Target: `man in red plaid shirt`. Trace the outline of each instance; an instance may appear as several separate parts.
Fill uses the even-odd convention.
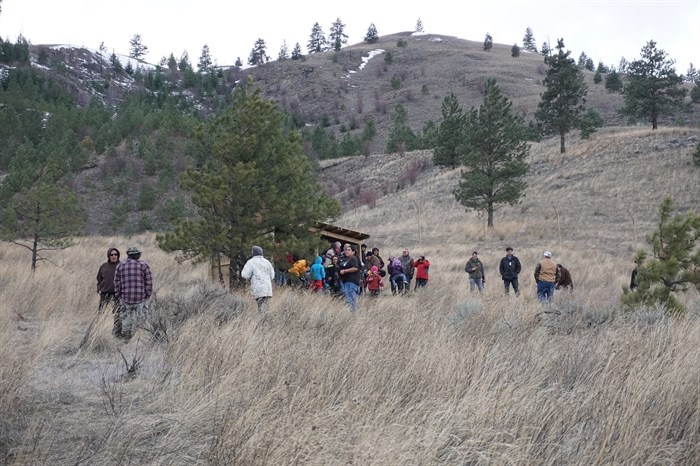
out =
[[[142,314],[146,301],[151,297],[153,289],[152,275],[149,265],[141,259],[141,251],[136,247],[131,246],[126,252],[128,259],[117,266],[114,278],[114,286],[115,294],[121,304],[118,311],[121,322],[121,333],[114,332],[116,337],[120,337],[128,342],[132,335],[132,326],[135,320]]]

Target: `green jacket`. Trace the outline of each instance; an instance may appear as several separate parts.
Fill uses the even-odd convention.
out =
[[[476,279],[484,278],[484,272],[483,263],[478,259],[470,258],[467,262],[465,268],[465,272],[469,274],[469,278]]]

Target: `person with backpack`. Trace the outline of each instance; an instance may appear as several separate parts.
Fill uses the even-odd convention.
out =
[[[414,269],[413,265],[414,259],[410,256],[408,248],[403,248],[402,254],[399,258],[403,267],[403,272],[406,277],[406,291],[410,290],[410,284],[413,278],[414,273]]]
[[[480,293],[483,292],[483,286],[485,281],[485,277],[483,264],[478,257],[478,252],[474,250],[471,258],[467,262],[465,266],[465,272],[469,274],[470,292],[473,292],[475,287],[477,288]]]
[[[513,253],[513,248],[509,246],[506,249],[506,256],[501,259],[499,267],[499,271],[503,281],[506,295],[509,295],[509,287],[512,286],[516,296],[519,296],[519,289],[518,276],[521,271],[521,264],[518,258]]]
[[[401,260],[397,257],[391,257],[388,267],[388,270],[390,277],[391,288],[392,294],[396,294],[398,292],[402,292],[406,291],[408,284]]]

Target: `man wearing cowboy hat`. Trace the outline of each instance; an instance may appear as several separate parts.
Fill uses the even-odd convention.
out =
[[[126,252],[128,259],[117,266],[114,278],[114,284],[115,294],[121,304],[118,311],[121,322],[121,333],[114,335],[128,342],[132,335],[132,327],[136,318],[142,314],[147,300],[151,297],[153,289],[153,282],[150,267],[145,261],[140,259],[142,251],[133,246],[128,248]]]

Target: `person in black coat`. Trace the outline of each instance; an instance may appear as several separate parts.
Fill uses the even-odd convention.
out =
[[[502,258],[499,267],[500,274],[504,283],[505,293],[509,295],[509,287],[512,286],[516,296],[519,295],[518,275],[521,271],[521,264],[518,258],[513,255],[513,248],[509,246],[506,249],[506,256]]]

